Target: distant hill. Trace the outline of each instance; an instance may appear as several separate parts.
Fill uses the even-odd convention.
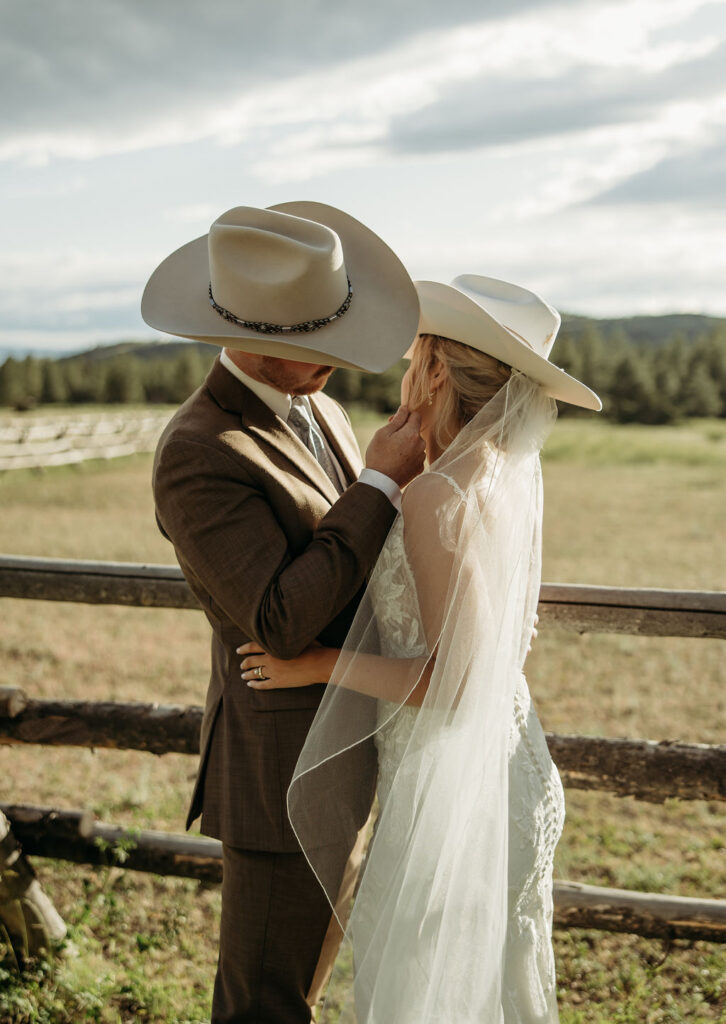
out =
[[[0,347],[0,364],[10,357],[20,361],[29,355],[39,359],[51,359],[57,362],[68,364],[81,360],[85,362],[96,361],[103,362],[118,356],[129,354],[144,360],[155,358],[174,358],[189,348],[196,349],[205,357],[215,351],[215,346],[199,342],[170,341],[169,342],[122,340],[121,341],[97,345],[90,349],[82,350],[72,348],[63,350],[38,348],[24,349],[12,346]]]
[[[575,338],[579,337],[587,326],[596,328],[606,339],[617,332],[624,332],[632,342],[640,346],[654,346],[666,342],[678,334],[682,335],[686,341],[691,342],[711,333],[715,329],[726,327],[726,318],[722,318],[695,314],[672,314],[656,316],[638,316],[619,318],[606,318],[600,319],[568,314],[562,314],[562,329]]]
[[[217,347],[201,342],[183,341],[157,342],[141,342],[128,340],[106,345],[99,345],[87,351],[61,357],[60,362],[69,363],[79,360],[100,362],[129,354],[142,360],[147,360],[159,358],[167,358],[174,359],[189,349],[195,349],[205,358],[215,353]]]
[[[668,341],[679,333],[688,342],[694,342],[717,329],[726,329],[726,318],[692,314],[672,314],[656,316],[637,316],[617,318],[595,318],[563,313],[561,334],[577,339],[588,328],[594,328],[606,339],[623,331],[632,342],[640,347],[655,347]],[[174,359],[191,348],[196,349],[205,361],[215,353],[217,347],[201,342],[184,341],[152,342],[122,340],[115,343],[99,345],[86,351],[60,352],[53,350],[26,352],[14,348],[0,349],[0,364],[10,355],[19,360],[30,354],[67,363],[78,361],[106,361],[122,355],[131,355],[143,361],[161,358]]]

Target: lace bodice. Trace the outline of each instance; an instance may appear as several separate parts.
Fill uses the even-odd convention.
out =
[[[490,1019],[508,1024],[546,1024],[557,1021],[554,965],[551,944],[552,898],[552,867],[555,847],[564,823],[564,799],[559,776],[549,754],[546,740],[532,704],[526,681],[521,675],[516,691],[508,741],[509,759],[509,911],[501,1014]],[[381,637],[383,656],[415,658],[427,653],[417,606],[416,586],[404,546],[403,519],[398,517],[382,553],[371,586],[378,622],[386,624]],[[386,809],[393,782],[403,762],[419,709],[379,701],[376,743],[379,761],[378,798],[381,811]],[[376,924],[375,878],[368,878],[365,893],[368,906],[357,907],[356,932],[373,934]],[[389,807],[389,829],[394,831],[390,846],[395,849],[396,806]],[[395,1024],[413,1024],[417,1014],[415,998],[410,998],[411,1016]],[[401,815],[400,849],[404,848],[408,821]],[[400,773],[396,782],[396,798],[405,800],[405,778],[402,792]],[[485,865],[476,864],[470,870],[486,870]],[[435,759],[436,750],[421,753]],[[387,970],[385,964],[378,964],[376,970]],[[420,760],[413,776],[420,771]]]

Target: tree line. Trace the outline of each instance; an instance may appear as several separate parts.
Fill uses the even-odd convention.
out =
[[[579,329],[563,329],[553,351],[552,362],[597,391],[603,401],[603,417],[621,423],[665,424],[692,417],[726,417],[726,326],[722,325],[691,341],[679,333],[659,344],[636,344],[621,328],[607,335],[592,322]],[[382,412],[391,412],[397,407],[400,393],[400,380],[407,364],[403,362],[380,376],[365,375],[346,370],[337,370],[325,390],[345,405],[358,403],[373,407]],[[560,402],[560,415],[591,415],[585,411]]]
[[[216,353],[211,346],[202,350],[190,344],[180,354],[143,358],[132,350],[104,357],[101,349],[83,355],[65,359],[38,358],[30,356],[23,359],[9,358],[0,367],[0,405],[23,411],[41,406],[97,404],[179,404],[204,380]]]
[[[606,334],[592,321],[581,327],[564,327],[553,351],[552,361],[596,390],[603,399],[603,416],[614,421],[665,424],[689,417],[726,417],[726,326],[720,325],[691,341],[678,334],[656,345],[636,344],[622,329]],[[149,346],[122,346],[120,353],[101,349],[68,359],[8,358],[0,367],[0,406],[20,411],[40,406],[94,403],[107,404],[179,404],[202,382],[217,352],[212,346],[190,344],[169,347],[169,354],[149,356]],[[399,403],[400,381],[406,365],[402,360],[386,373],[375,375],[340,369],[330,378],[326,391],[345,405],[361,405],[385,413],[393,412]],[[571,406],[561,405],[561,414],[578,415]]]

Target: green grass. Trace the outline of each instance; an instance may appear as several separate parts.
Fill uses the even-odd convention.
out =
[[[545,446],[543,457],[546,462],[562,461],[590,466],[611,466],[656,465],[726,467],[726,420],[691,420],[679,426],[618,425],[596,418],[564,417],[558,421]]]
[[[567,419],[558,422],[544,454],[545,501],[544,578],[553,581],[723,590],[726,579],[724,422],[700,421],[677,428],[612,427],[595,421]],[[199,1022],[207,1020],[215,964],[219,892],[184,880],[35,860],[43,882],[70,928],[69,952],[50,965],[39,964],[19,979],[7,955],[0,965],[0,1022]],[[723,645],[721,641],[572,634],[542,629],[528,664],[528,677],[545,729],[562,732],[722,742],[726,720]],[[32,696],[203,703],[208,672],[208,626],[197,612],[2,600],[2,684],[23,686]],[[556,876],[597,884],[720,898],[726,890],[724,805],[673,801],[656,806],[602,794],[567,790],[568,819],[556,862]],[[149,488],[151,458],[138,456],[116,461],[0,476],[0,550],[14,554],[127,561],[172,562],[174,553],[155,528]],[[726,948],[706,943],[663,943],[593,931],[555,933],[562,1024],[726,1022]],[[0,749],[6,800],[92,810],[102,819],[129,827],[181,831],[196,761],[190,757],[104,750],[18,747]],[[368,417],[359,430],[369,437],[376,423]]]

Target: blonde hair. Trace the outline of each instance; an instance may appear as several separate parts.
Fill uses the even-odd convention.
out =
[[[434,430],[435,441],[442,450],[448,446],[459,431],[500,389],[510,378],[512,368],[493,357],[452,339],[432,334],[419,334],[411,360],[410,387],[408,403],[410,409],[419,410],[429,402],[429,377],[438,360],[447,369],[447,377],[441,388],[441,402]]]

